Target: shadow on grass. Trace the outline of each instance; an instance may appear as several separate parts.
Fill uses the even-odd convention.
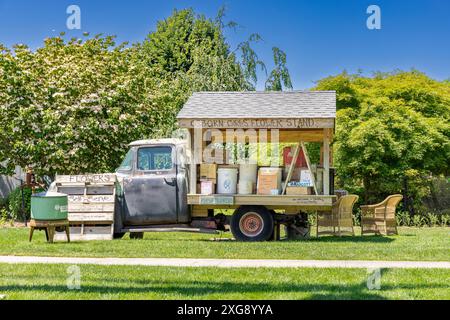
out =
[[[336,236],[322,236],[318,238],[314,236],[307,239],[300,239],[292,240],[285,238],[283,238],[279,241],[283,243],[308,242],[331,243],[343,243],[347,242],[358,243],[390,243],[396,240],[396,239],[386,237],[377,235],[372,236],[344,236],[340,237]],[[237,241],[233,239],[196,239],[192,241],[211,242],[215,242],[238,243],[252,243],[248,242]],[[262,243],[260,242],[252,242],[255,243]]]
[[[299,293],[306,294],[306,299],[337,299],[341,300],[356,299],[373,299],[378,300],[385,299],[380,291],[369,291],[364,283],[346,286],[330,284],[313,284],[309,285],[285,284],[281,284],[277,285],[264,283],[258,284],[254,284],[227,282],[204,282],[190,281],[182,282],[158,281],[152,282],[148,281],[140,286],[116,286],[82,285],[80,291],[74,290],[69,290],[65,285],[52,285],[48,284],[34,285],[8,285],[0,286],[0,292],[18,292],[23,293],[27,291],[51,292],[53,294],[61,294],[61,298],[64,299],[64,294],[72,295],[77,293],[92,294],[94,299],[99,296],[106,294],[155,294],[163,296],[173,295],[178,298],[182,297],[197,299],[201,299],[210,295],[223,295],[226,300],[226,295],[238,294],[244,296],[248,295],[252,298],[259,294],[261,299],[265,299],[265,293],[275,294],[279,293],[280,297],[285,297],[291,294]],[[35,298],[39,299],[39,295],[35,295]]]
[[[92,294],[92,299],[100,299],[102,295],[113,294],[137,295],[154,294],[166,297],[171,294],[178,299],[183,298],[201,299],[213,295],[223,296],[224,300],[229,298],[225,295],[234,295],[238,294],[244,297],[248,296],[253,299],[266,299],[266,293],[272,293],[271,300],[279,294],[279,298],[295,298],[296,293],[304,294],[306,299],[347,300],[365,299],[376,300],[388,299],[384,294],[393,290],[448,289],[448,284],[417,284],[402,283],[397,285],[382,283],[380,290],[369,290],[365,281],[348,285],[340,283],[332,284],[314,283],[306,284],[284,283],[277,284],[269,283],[254,283],[223,281],[195,281],[132,279],[111,279],[106,276],[96,277],[82,282],[80,291],[69,290],[66,286],[54,284],[28,284],[0,285],[0,292],[18,292],[23,293],[29,291],[50,292],[54,294],[61,294],[61,298],[65,299],[64,293],[75,298],[77,293]],[[83,282],[95,282],[107,284],[99,285],[83,284]],[[42,277],[41,281],[51,281],[48,277]],[[40,298],[38,293],[32,293],[36,299]],[[381,273],[385,274],[388,270],[384,269]],[[60,279],[63,284],[65,279]]]
[[[354,236],[344,236],[340,237],[336,236],[330,236],[312,237],[310,238],[305,241],[317,242],[329,243],[334,242],[342,242],[365,243],[389,243],[395,241],[395,239],[383,236],[377,235],[361,236],[358,235]],[[300,241],[304,241],[306,240],[298,240]]]
[[[322,236],[318,238],[314,236],[307,239],[301,239],[291,240],[286,238],[282,238],[279,243],[311,242],[330,243],[350,242],[357,243],[389,243],[394,241],[397,239],[375,235],[373,236],[344,236],[340,237],[336,236]],[[173,241],[186,241],[210,243],[234,243],[249,244],[253,243],[257,244],[266,243],[275,243],[275,241],[259,242],[250,242],[238,241],[233,238],[225,238],[227,237],[219,238],[181,238],[174,238],[170,239],[166,238],[155,238],[133,239],[125,238],[112,240],[113,242],[128,243],[139,243],[146,242],[150,243],[154,242]],[[52,244],[48,244],[53,246],[60,245],[68,245],[67,241],[56,241]],[[71,241],[70,244],[82,245],[86,243],[82,241]],[[36,241],[35,244],[45,244],[47,243],[44,238],[42,241]],[[99,246],[104,243],[103,241],[98,243]]]
[[[13,291],[18,292],[35,291],[56,293],[61,294],[61,298],[64,299],[64,294],[75,294],[78,292],[86,294],[93,294],[95,299],[97,295],[110,294],[155,294],[163,296],[173,295],[179,298],[187,298],[200,299],[203,297],[208,298],[209,295],[223,295],[223,299],[227,299],[226,295],[240,294],[245,297],[247,295],[253,299],[255,294],[259,294],[261,299],[265,299],[265,293],[272,293],[271,299],[276,298],[277,292],[283,298],[289,297],[289,294],[301,293],[306,295],[306,299],[347,300],[357,300],[362,299],[379,300],[388,299],[382,294],[389,291],[403,289],[401,290],[416,289],[448,289],[448,285],[401,285],[397,286],[389,285],[382,285],[381,290],[368,290],[365,283],[351,285],[319,284],[303,285],[291,284],[283,284],[279,285],[267,284],[251,284],[224,282],[196,282],[191,281],[181,282],[169,282],[159,281],[154,283],[147,282],[144,286],[137,287],[121,286],[114,286],[82,285],[80,291],[69,290],[66,286],[45,284],[41,285],[8,285],[0,286],[0,292],[9,292]],[[38,294],[35,298],[39,298]]]

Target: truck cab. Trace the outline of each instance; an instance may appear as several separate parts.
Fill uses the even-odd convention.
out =
[[[187,190],[187,171],[185,157],[186,148],[184,140],[174,139],[153,139],[136,141],[130,144],[130,148],[121,165],[116,171],[118,182],[117,192],[118,202],[115,218],[115,231],[120,232],[135,228],[158,225],[173,225],[186,224],[190,222],[190,216],[186,200]]]

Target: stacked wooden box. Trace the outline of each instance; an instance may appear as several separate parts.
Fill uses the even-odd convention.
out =
[[[57,175],[55,180],[57,191],[68,195],[68,217],[70,225],[70,234],[71,240],[113,240],[115,203],[115,190],[116,174],[93,174],[91,175]],[[65,234],[57,233],[56,239],[61,240],[65,240]]]
[[[206,163],[200,165],[200,186],[199,190],[200,194],[207,195],[214,194],[215,192],[215,187],[217,183],[217,164],[206,164]]]

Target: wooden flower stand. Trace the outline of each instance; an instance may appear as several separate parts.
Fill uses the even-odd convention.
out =
[[[56,229],[64,229],[66,233],[68,242],[70,242],[70,235],[69,220],[37,220],[31,219],[30,224],[29,223],[30,228],[29,241],[31,242],[34,230],[45,230],[46,238],[48,243],[53,243],[53,241]]]

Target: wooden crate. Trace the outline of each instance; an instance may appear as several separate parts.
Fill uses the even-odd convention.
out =
[[[312,187],[293,186],[287,186],[286,191],[286,195],[312,195],[313,193]]]
[[[83,240],[112,240],[114,228],[115,196],[115,186],[116,178],[115,174],[92,174],[88,175],[57,175],[55,180],[57,191],[68,194],[68,217],[70,225],[70,236],[72,241]],[[55,240],[66,240],[66,235],[62,233],[56,233]]]

